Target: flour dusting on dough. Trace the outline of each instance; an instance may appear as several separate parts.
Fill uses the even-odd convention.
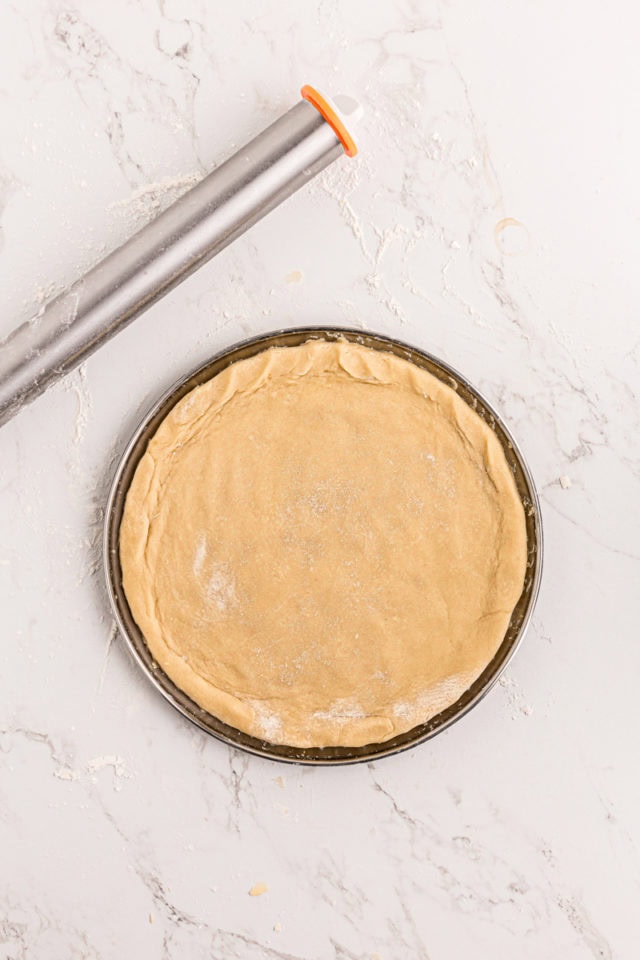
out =
[[[316,711],[310,715],[313,720],[326,720],[337,723],[344,723],[356,719],[362,719],[367,715],[363,710],[360,705],[351,700],[345,699],[338,699],[332,703],[327,710]]]
[[[225,612],[237,604],[237,598],[234,578],[226,564],[214,564],[207,583],[207,597],[217,607],[220,612]]]
[[[527,559],[527,535],[523,508],[510,467],[494,431],[449,387],[409,361],[353,343],[310,340],[296,347],[275,347],[236,362],[176,404],[154,435],[129,487],[119,538],[123,583],[131,610],[159,667],[205,710],[252,736],[297,747],[350,746],[384,742],[408,730],[454,703],[490,662],[505,634],[511,611],[522,591]]]
[[[393,716],[403,721],[412,723],[416,725],[427,721],[458,700],[471,685],[476,678],[475,674],[465,674],[450,677],[436,684],[422,694],[415,701],[396,702],[392,709]]]
[[[277,742],[277,738],[281,731],[282,725],[281,719],[274,713],[266,708],[261,701],[246,699],[253,710],[253,719],[262,736],[267,740]]]
[[[194,557],[193,570],[195,576],[199,577],[202,571],[207,551],[207,541],[206,534],[202,533],[198,541]]]
[[[197,579],[203,578],[206,582],[204,591],[207,601],[215,606],[220,613],[224,613],[236,606],[238,602],[235,579],[227,563],[207,562],[208,552],[208,545],[206,533],[202,532],[199,536],[194,554],[193,565],[193,573]]]

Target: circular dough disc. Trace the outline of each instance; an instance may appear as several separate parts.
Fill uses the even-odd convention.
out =
[[[424,722],[457,700],[481,673],[498,650],[523,586],[526,561],[526,521],[515,483],[495,434],[453,390],[409,361],[353,343],[309,341],[297,347],[273,348],[234,364],[184,397],[162,422],[139,463],[128,493],[119,537],[123,583],[130,608],[158,665],[201,707],[249,735],[294,746],[354,746],[385,741]]]

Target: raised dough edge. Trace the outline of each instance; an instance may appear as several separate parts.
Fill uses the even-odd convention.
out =
[[[252,736],[265,740],[255,708],[229,691],[222,690],[200,676],[167,645],[144,585],[151,575],[146,566],[145,547],[162,488],[168,452],[193,439],[203,422],[214,416],[238,394],[253,394],[273,379],[335,373],[369,383],[399,383],[439,404],[468,440],[471,449],[483,452],[489,474],[511,501],[511,509],[506,512],[513,536],[522,535],[525,514],[502,448],[493,431],[453,389],[407,359],[345,340],[329,341],[311,339],[296,347],[271,347],[249,358],[234,363],[181,399],[160,424],[136,470],[128,492],[120,530],[120,551],[124,591],[135,619],[155,660],[174,682],[200,706],[224,722]],[[464,678],[464,689],[452,690],[449,702],[443,702],[442,694],[434,691],[429,706],[429,690],[425,693],[422,719],[381,716],[345,719],[330,730],[325,723],[326,742],[316,743],[311,736],[299,738],[295,743],[271,735],[268,740],[297,747],[322,746],[360,747],[372,742],[384,742],[426,721],[459,698],[482,671]],[[495,592],[496,620],[502,620],[505,632],[512,612],[521,592],[526,560],[526,537],[521,553],[514,556],[509,569],[502,568]]]

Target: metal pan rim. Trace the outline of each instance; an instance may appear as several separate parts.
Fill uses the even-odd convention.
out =
[[[284,762],[312,765],[341,765],[371,761],[399,753],[418,745],[447,729],[480,702],[497,682],[521,644],[531,622],[541,582],[543,561],[543,535],[540,506],[531,471],[515,439],[495,409],[467,379],[449,364],[421,349],[395,338],[361,329],[338,326],[310,326],[276,330],[240,341],[220,351],[175,382],[152,405],[133,432],[115,468],[106,505],[103,534],[103,558],[107,591],[115,620],[132,656],[145,675],[169,703],[196,726],[229,745],[253,754]],[[174,684],[154,661],[129,610],[120,577],[118,541],[120,520],[130,480],[149,439],[172,407],[191,389],[214,376],[231,363],[274,346],[295,345],[312,338],[331,339],[343,338],[395,354],[418,364],[463,393],[464,397],[496,432],[514,473],[526,514],[530,570],[516,611],[522,606],[516,628],[510,638],[511,624],[499,649],[478,679],[458,701],[427,722],[387,742],[360,747],[298,748],[261,741],[221,722],[194,703]]]

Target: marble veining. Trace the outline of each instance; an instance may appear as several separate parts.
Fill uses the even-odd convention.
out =
[[[200,0],[31,1],[0,4],[0,337],[24,319],[295,102],[302,82],[359,95],[366,107],[357,159],[341,160],[154,307],[0,432],[0,960],[65,956],[101,960],[125,956],[230,960],[441,960],[461,956],[531,960],[624,960],[637,956],[636,905],[640,888],[637,614],[640,474],[638,196],[636,13],[595,1],[585,6],[516,0],[434,0],[206,3]],[[432,352],[461,370],[502,413],[530,462],[543,504],[546,544],[545,579],[534,622],[510,669],[480,706],[443,735],[409,753],[367,765],[329,770],[278,765],[228,749],[192,727],[166,705],[129,660],[110,613],[101,567],[101,530],[109,481],[125,443],[145,410],[178,376],[240,338],[276,328],[313,323],[347,324],[397,336]]]

